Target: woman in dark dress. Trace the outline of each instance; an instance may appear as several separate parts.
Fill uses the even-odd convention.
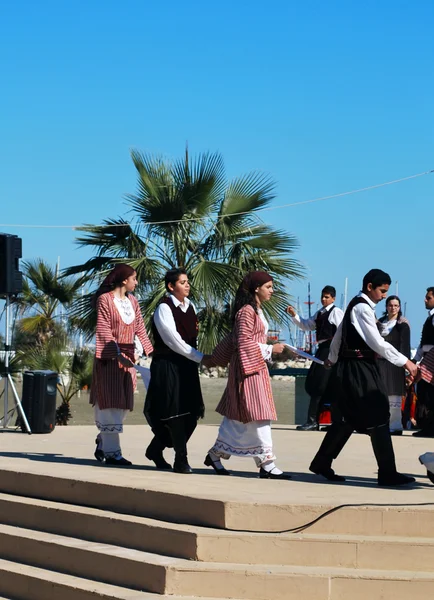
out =
[[[401,353],[410,359],[410,329],[409,322],[402,315],[401,306],[401,302],[398,296],[393,295],[388,297],[386,301],[386,311],[383,317],[379,319],[380,325],[380,332],[384,339],[397,349]],[[401,368],[394,365],[383,358],[379,358],[379,364],[386,388],[389,400],[390,418],[390,431],[392,435],[402,435],[402,415],[401,410],[402,402],[402,398],[406,393],[405,371]]]

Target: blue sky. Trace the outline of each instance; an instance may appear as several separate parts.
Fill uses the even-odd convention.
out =
[[[76,225],[100,222],[103,218],[126,216],[125,194],[135,192],[136,178],[129,154],[131,147],[175,158],[181,154],[187,140],[191,152],[221,151],[229,177],[256,170],[268,172],[277,183],[276,206],[376,184],[433,169],[434,43],[434,3],[430,0],[410,1],[292,1],[224,0],[217,2],[123,0],[25,0],[0,3],[1,108],[0,143],[0,231],[22,236],[24,258],[41,257],[54,263],[59,255],[63,268],[86,259],[89,252],[75,248],[73,229],[29,229],[4,225]],[[325,283],[337,286],[339,299],[347,276],[349,295],[357,293],[363,274],[373,266],[389,271],[407,308],[416,344],[425,314],[423,299],[426,286],[434,284],[431,266],[432,208],[434,174],[392,186],[352,196],[263,213],[264,221],[295,234],[301,243],[296,256],[304,263],[315,299]],[[308,281],[292,284],[288,292],[305,301]]]

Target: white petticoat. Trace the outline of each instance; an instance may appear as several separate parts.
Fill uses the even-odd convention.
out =
[[[246,424],[224,417],[220,426],[216,442],[210,451],[221,458],[227,459],[231,456],[248,457],[257,457],[260,461],[254,461],[260,464],[275,459],[273,452],[270,420],[254,421]]]

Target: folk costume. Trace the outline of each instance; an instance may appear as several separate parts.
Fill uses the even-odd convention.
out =
[[[333,459],[337,457],[350,437],[354,430],[370,435],[373,449],[378,466],[378,485],[399,485],[411,482],[415,480],[398,473],[396,469],[394,452],[389,429],[389,405],[387,392],[376,356],[381,356],[398,367],[403,367],[407,361],[406,357],[383,339],[378,330],[375,315],[375,304],[365,293],[361,293],[350,302],[330,347],[329,360],[335,364],[333,377],[334,389],[339,407],[344,418],[343,422],[334,422],[329,429],[317,453],[310,466],[310,470],[331,480],[344,480],[341,476],[336,475],[331,467]]]
[[[266,363],[271,359],[272,345],[267,344],[268,324],[262,310],[246,304],[236,313],[232,332],[213,352],[212,359],[217,365],[226,366],[229,360],[229,373],[227,385],[216,411],[224,417],[219,429],[217,439],[206,457],[205,464],[213,467],[218,474],[229,474],[221,464],[220,459],[228,459],[232,456],[252,457],[260,471],[260,476],[269,478],[282,477],[282,472],[275,466],[271,430],[271,421],[277,420],[270,379]],[[243,281],[251,291],[273,279],[266,273],[258,271],[249,274]]]
[[[434,437],[434,386],[423,378],[417,382],[416,389],[417,396],[416,413],[416,424],[422,429],[412,435],[423,437]],[[414,360],[419,363],[434,347],[434,309],[431,309],[427,318],[423,326],[421,340],[416,352]]]
[[[318,348],[314,356],[323,361],[327,359],[331,342],[336,331],[342,320],[344,312],[333,303],[316,312],[312,318],[305,319],[296,314],[292,319],[297,326],[304,331],[316,331],[316,336]],[[329,381],[330,375],[330,371],[320,364],[312,362],[307,375],[305,385],[306,392],[310,397],[307,419],[305,424],[296,428],[302,430],[318,430],[319,413],[323,397],[326,391]]]
[[[139,348],[148,355],[154,350],[147,335],[138,301],[130,294],[123,299],[116,298],[113,292],[101,293],[96,302],[97,317],[96,336],[96,350],[89,403],[94,407],[95,422],[99,431],[96,455],[101,460],[104,456],[107,462],[118,461],[122,459],[119,434],[123,432],[123,423],[127,413],[133,410],[133,396],[136,385],[136,369],[122,366],[117,359],[121,354],[135,362],[135,354]]]
[[[388,396],[389,401],[390,419],[389,425],[391,433],[395,435],[402,434],[403,427],[402,422],[402,399],[406,394],[406,388],[405,371],[400,367],[396,366],[384,358],[379,357],[379,364]],[[402,354],[409,359],[411,354],[410,341],[410,327],[408,321],[402,316],[397,319],[393,319],[389,320],[387,315],[379,319],[381,336]]]
[[[198,419],[204,417],[204,405],[200,386],[198,366],[204,355],[197,350],[198,320],[194,306],[187,297],[182,304],[175,296],[171,295],[162,299],[153,316],[152,330],[154,338],[154,352],[151,367],[151,378],[146,397],[144,412],[146,418],[155,436],[146,452],[146,456],[155,462],[158,468],[171,468],[161,455],[165,447],[173,447],[175,451],[175,459],[174,470],[181,472],[191,472],[187,460],[187,442],[196,428]]]

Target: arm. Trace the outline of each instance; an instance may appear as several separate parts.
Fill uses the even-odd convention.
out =
[[[117,358],[120,353],[119,347],[113,335],[112,328],[112,319],[109,306],[109,300],[105,295],[101,295],[98,299],[97,304],[96,349],[96,358],[107,360],[111,360]]]
[[[332,311],[329,317],[329,322],[334,325],[338,328],[343,319],[344,315],[344,313],[340,308],[336,307],[332,310]]]
[[[342,334],[342,320],[339,325],[331,343],[329,351],[328,360],[333,364],[337,362],[340,348],[341,344]]]
[[[265,364],[258,342],[253,339],[253,333],[255,326],[255,322],[258,317],[251,306],[246,305],[238,311],[235,320],[235,335],[237,342],[237,348],[239,356],[241,369],[244,376],[250,375],[256,373],[264,368]]]
[[[403,367],[407,362],[407,357],[402,354],[397,350],[381,336],[376,325],[375,315],[371,308],[365,304],[357,304],[351,312],[351,321],[359,334],[372,350],[396,366]]]
[[[157,308],[154,314],[154,323],[164,343],[173,351],[197,363],[202,362],[203,354],[185,342],[178,333],[171,309],[165,304],[160,304]]]
[[[153,352],[153,347],[151,343],[147,334],[143,319],[138,301],[134,297],[133,303],[135,311],[136,318],[135,325],[135,332],[143,348],[143,350],[147,356]]]
[[[295,314],[292,318],[293,321],[301,330],[306,331],[311,331],[315,330],[316,327],[315,318],[318,314],[316,312],[313,317],[305,319],[301,317],[296,313]]]

